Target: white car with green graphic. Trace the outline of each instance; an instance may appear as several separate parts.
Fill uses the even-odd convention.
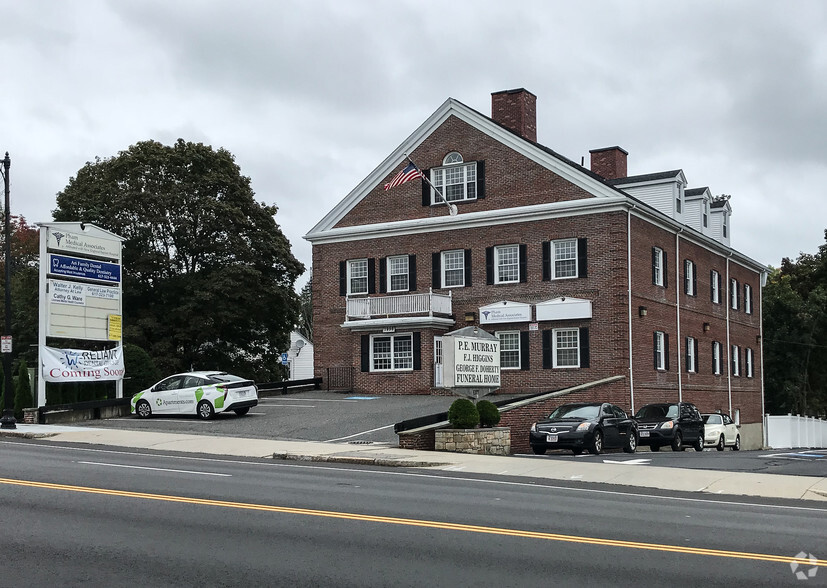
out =
[[[232,411],[239,416],[246,415],[250,408],[258,404],[257,386],[252,381],[220,371],[194,371],[173,375],[159,382],[150,388],[134,395],[131,400],[131,413],[141,418],[147,418],[154,414],[196,414],[203,419],[211,419],[218,413]]]

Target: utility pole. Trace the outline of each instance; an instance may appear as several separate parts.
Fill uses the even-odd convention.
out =
[[[5,243],[5,322],[3,334],[2,349],[4,376],[4,409],[0,424],[0,429],[16,429],[16,420],[14,416],[14,397],[12,393],[11,334],[11,265],[10,202],[9,175],[10,159],[7,151],[2,162],[2,167],[4,183],[5,205],[4,213],[5,217],[4,231]]]

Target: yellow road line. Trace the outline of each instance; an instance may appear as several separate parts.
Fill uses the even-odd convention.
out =
[[[657,544],[529,531],[443,522],[340,512],[204,499],[179,496],[154,494],[21,480],[0,478],[0,484],[121,497],[134,498],[199,505],[331,518],[459,531],[603,546],[607,546],[676,553],[783,563],[796,563],[813,566],[827,567],[827,560],[811,560],[803,558],[766,554]]]

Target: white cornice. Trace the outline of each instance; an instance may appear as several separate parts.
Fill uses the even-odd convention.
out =
[[[344,322],[341,327],[350,329],[353,331],[375,331],[391,327],[400,329],[415,328],[442,328],[446,329],[454,327],[456,320],[449,318],[423,316],[415,317],[404,317],[373,319],[349,320]]]

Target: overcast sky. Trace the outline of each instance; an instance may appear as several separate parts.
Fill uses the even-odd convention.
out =
[[[33,222],[51,221],[57,194],[87,161],[113,156],[136,142],[151,139],[170,145],[178,138],[228,149],[251,181],[258,200],[278,206],[277,220],[300,260],[310,267],[310,245],[301,237],[450,96],[490,116],[490,92],[522,87],[537,95],[538,141],[577,162],[593,148],[619,145],[629,152],[629,175],[683,168],[690,187],[709,186],[713,194],[731,194],[733,247],[760,262],[777,266],[783,257],[815,252],[824,241],[827,218],[827,3],[821,0],[769,1],[465,1],[161,0],[0,0],[0,150],[11,153],[11,210]]]

